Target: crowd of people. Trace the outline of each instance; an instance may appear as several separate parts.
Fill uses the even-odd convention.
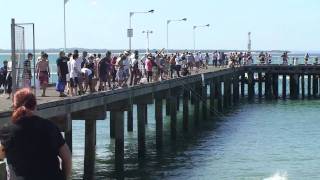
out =
[[[250,65],[254,63],[253,55],[249,52],[221,52],[215,51],[211,53],[193,52],[188,51],[172,53],[165,53],[163,49],[152,53],[146,53],[141,55],[138,51],[125,51],[119,54],[112,54],[109,50],[104,54],[90,54],[84,50],[81,54],[77,49],[67,54],[63,51],[60,52],[57,61],[56,59],[58,80],[56,84],[56,89],[61,97],[82,95],[88,92],[104,91],[131,86],[170,79],[177,77],[186,76],[192,73],[197,73],[202,69],[207,69],[210,65],[217,68],[228,67],[232,67],[246,65]],[[35,72],[36,84],[41,90],[41,96],[45,97],[47,88],[51,74],[49,62],[47,53],[42,52],[36,60]],[[0,85],[10,97],[12,90],[12,62],[4,61],[3,65],[0,69]],[[22,80],[22,87],[30,88],[32,83],[33,76],[32,69],[32,62],[34,55],[29,53],[26,60],[23,63]],[[262,52],[257,55],[257,64],[272,64],[272,53]],[[288,53],[284,52],[281,56],[283,64],[290,65]],[[311,56],[307,53],[304,58],[304,63],[307,65]],[[296,57],[292,57],[292,64],[297,65],[299,59]],[[315,56],[313,64],[318,64],[318,58]]]
[[[154,53],[147,53],[140,56],[139,51],[125,51],[117,56],[108,51],[105,55],[97,54],[89,54],[85,51],[80,55],[77,49],[67,55],[63,51],[59,53],[59,57],[57,63],[58,82],[56,88],[60,93],[60,97],[82,95],[88,91],[90,92],[103,91],[119,88],[124,88],[134,85],[160,81],[177,77],[186,76],[191,74],[191,72],[197,73],[201,69],[207,69],[209,64],[214,64],[213,60],[207,52],[204,56],[201,52],[191,53],[193,52],[178,52],[170,54],[164,53],[164,50],[157,51]],[[223,53],[221,53],[221,60],[214,65],[220,67],[228,65],[223,58]],[[65,86],[67,90],[65,92]]]

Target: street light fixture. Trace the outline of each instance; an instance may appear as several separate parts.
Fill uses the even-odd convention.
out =
[[[210,27],[210,24],[205,24],[207,25],[193,26],[193,40],[194,52],[195,54],[196,44],[196,30],[197,28]]]
[[[147,34],[147,48],[146,52],[149,53],[149,34],[152,34],[154,32],[151,30],[145,30],[147,31],[142,31],[143,34]]]
[[[129,50],[131,50],[131,40],[133,36],[132,21],[131,19],[134,14],[143,14],[154,13],[154,12],[153,8],[152,10],[139,12],[130,12],[129,15],[129,27],[127,31],[127,35],[129,39]]]
[[[169,46],[169,31],[168,33],[169,29],[169,24],[172,22],[176,22],[187,21],[187,18],[183,18],[183,19],[167,20],[167,49],[166,47],[167,51],[168,54]]]

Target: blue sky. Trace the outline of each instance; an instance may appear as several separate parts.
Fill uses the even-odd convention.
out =
[[[318,50],[320,46],[320,14],[319,10],[320,0],[196,0],[99,0],[69,0],[67,6],[67,47],[121,49],[128,48],[128,39],[125,34],[128,27],[130,11],[142,11],[154,9],[156,13],[147,15],[140,14],[134,15],[132,22],[134,30],[133,48],[146,48],[146,36],[140,32],[147,29],[155,31],[150,37],[150,49],[166,47],[166,19],[188,18],[188,22],[174,23],[170,24],[170,48],[181,49],[193,49],[192,26],[210,23],[211,27],[197,30],[197,49],[245,49],[247,45],[247,32],[252,31],[253,49],[264,49],[269,50],[274,49],[303,50]],[[63,48],[63,0],[0,0],[1,13],[0,20],[0,48],[10,48],[10,21],[13,16],[17,22],[34,22],[36,26],[36,48]]]

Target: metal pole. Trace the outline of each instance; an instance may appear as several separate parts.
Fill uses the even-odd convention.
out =
[[[33,59],[34,71],[33,75],[34,74],[33,78],[34,82],[34,88],[35,86],[34,91],[35,96],[36,94],[36,86],[35,88],[36,82],[36,75],[35,77],[36,73],[36,69],[35,54],[36,56],[35,51],[35,26],[33,23],[32,27],[33,25]]]
[[[64,51],[66,51],[66,6],[65,8],[66,4],[66,1],[65,0],[63,1],[64,5]]]
[[[147,51],[149,54],[149,33],[151,32],[147,31]]]
[[[196,36],[195,32],[196,28],[194,26],[193,31],[193,40],[194,54],[196,51],[196,39],[195,41]]]
[[[169,29],[169,21],[167,21],[167,55],[169,53],[168,49],[169,51],[169,33],[168,35],[169,31],[168,33]]]
[[[131,16],[132,16],[130,11],[129,16],[129,29],[133,28],[131,26]],[[131,52],[131,34],[129,37],[129,49]]]
[[[11,23],[11,50],[12,50],[11,54],[12,68],[11,66],[12,74],[12,94],[14,94],[16,90],[16,57],[15,40],[15,19],[12,18]]]

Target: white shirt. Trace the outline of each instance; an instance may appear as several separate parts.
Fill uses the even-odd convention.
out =
[[[69,75],[70,73],[70,78],[74,78],[79,76],[78,75],[77,71],[78,73],[77,68],[77,62],[73,59],[72,59],[68,62],[70,62],[70,68]]]
[[[70,63],[70,59],[67,63],[68,68],[68,72],[70,72],[65,76],[67,77],[67,81],[71,80],[70,79],[70,74],[71,70]]]
[[[130,69],[130,63],[128,58],[124,59],[123,62],[124,70],[126,70]]]
[[[89,76],[93,73],[92,72],[90,69],[86,68],[82,68],[81,71],[83,73]]]
[[[196,55],[194,56],[195,62],[199,62],[200,60],[200,59],[199,55]]]

